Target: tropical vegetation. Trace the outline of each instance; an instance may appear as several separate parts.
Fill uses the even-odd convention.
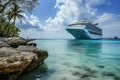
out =
[[[22,24],[22,18],[24,18],[24,16],[22,14],[26,12],[26,11],[31,12],[32,10],[36,5],[37,3],[38,5],[38,0],[0,0],[0,37],[12,37],[19,36],[20,29],[15,25],[17,19],[19,19]]]

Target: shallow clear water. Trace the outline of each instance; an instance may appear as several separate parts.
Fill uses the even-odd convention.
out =
[[[31,72],[22,76],[21,80],[60,80],[120,80],[120,41],[118,40],[36,40],[37,46],[39,49],[43,49],[48,51],[49,55],[49,57],[45,60],[45,64],[41,67],[39,67]],[[43,70],[40,70],[41,69]]]

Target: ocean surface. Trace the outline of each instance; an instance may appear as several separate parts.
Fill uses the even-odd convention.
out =
[[[45,61],[44,65],[40,67],[38,67],[32,71],[24,74],[19,77],[18,80],[120,80],[120,40],[36,40],[33,42],[36,42],[39,49],[43,49],[48,51],[49,55],[47,59]]]

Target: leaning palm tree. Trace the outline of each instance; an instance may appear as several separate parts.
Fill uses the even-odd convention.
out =
[[[6,15],[6,10],[9,10],[6,8],[8,8],[10,1],[8,0],[9,1],[0,0],[0,16],[1,18],[0,23],[4,22],[6,20],[5,16],[6,18],[5,13]]]
[[[2,0],[4,1],[0,0],[0,13],[3,13],[10,3],[10,0],[6,1]]]
[[[18,18],[22,24],[22,20],[21,19],[25,17],[21,14],[21,13],[25,12],[16,4],[15,3],[11,9],[11,11],[8,11],[8,15],[9,23],[12,19],[13,21],[14,26],[17,18]]]
[[[0,36],[4,37],[17,36],[19,31],[21,30],[17,29],[19,28],[15,26],[16,21],[17,17],[20,21],[21,22],[23,21],[20,19],[24,18],[22,14],[20,13],[23,13],[25,11],[31,12],[36,5],[38,1],[39,0],[0,0]],[[12,28],[12,26],[16,27],[17,28]]]

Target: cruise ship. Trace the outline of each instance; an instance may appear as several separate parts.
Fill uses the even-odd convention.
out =
[[[94,24],[91,22],[86,20],[82,20],[82,21],[71,24],[66,28],[67,31],[74,36],[75,39],[102,39],[102,29],[97,26],[98,24],[99,23]]]

